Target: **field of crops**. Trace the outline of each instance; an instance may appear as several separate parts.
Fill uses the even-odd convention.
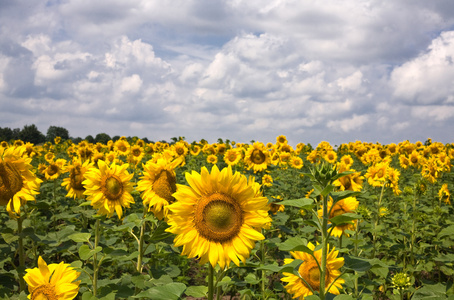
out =
[[[216,143],[179,141],[147,143],[137,138],[123,138],[105,144],[56,139],[43,145],[35,145],[18,140],[0,142],[0,299],[122,299],[366,299],[454,299],[454,221],[450,193],[454,186],[451,162],[454,157],[454,145],[431,141],[382,145],[357,141],[336,146],[323,142],[316,146],[301,143],[292,147],[284,136],[278,136],[274,142],[237,143],[220,139]]]

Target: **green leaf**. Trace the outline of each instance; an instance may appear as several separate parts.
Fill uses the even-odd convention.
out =
[[[454,225],[451,225],[447,227],[442,229],[438,235],[438,238],[441,239],[447,236],[449,236],[449,237],[454,235]]]
[[[320,194],[325,197],[334,190],[335,186],[334,185],[328,184],[321,192]]]
[[[201,298],[206,296],[208,292],[208,287],[206,286],[190,286],[185,290],[185,294],[188,296]]]
[[[79,257],[83,260],[87,260],[91,258],[94,254],[102,251],[102,247],[99,246],[95,249],[91,249],[88,245],[84,244],[79,249]]]
[[[433,285],[426,285],[416,291],[411,300],[428,299],[432,300],[439,299],[446,299],[446,286],[440,283]]]
[[[157,241],[165,239],[168,237],[173,235],[172,233],[164,231],[169,227],[170,227],[167,223],[163,222],[161,222],[158,226],[153,232],[152,236],[147,240],[152,241]]]
[[[14,242],[19,239],[19,236],[11,233],[2,233],[1,235],[4,240],[7,244],[12,244],[10,243]]]
[[[90,236],[91,238],[91,233],[77,233],[70,235],[67,237],[75,242],[89,242]]]
[[[277,244],[279,249],[283,251],[300,251],[305,252],[311,254],[313,253],[313,251],[307,247],[307,240],[299,237],[292,237],[281,243]]]
[[[251,273],[250,273],[243,279],[249,284],[250,284],[254,285],[259,283],[260,281],[261,280],[257,279],[256,275]]]
[[[334,300],[351,300],[355,299],[355,298],[349,295],[345,294],[339,294],[341,295],[336,295],[338,296],[334,297]]]
[[[347,191],[342,191],[330,193],[333,199],[334,204],[335,203],[340,200],[350,197],[357,197],[364,193],[358,191],[354,191],[346,190]]]
[[[177,283],[173,282],[166,285],[158,286],[152,288],[146,291],[147,292],[147,296],[146,297],[153,300],[174,300],[172,299],[178,300],[185,290],[186,289],[186,285],[182,283]],[[143,296],[139,297],[140,293],[138,295],[133,298],[142,298]]]
[[[357,214],[351,213],[346,213],[334,217],[328,220],[336,226],[339,225],[347,223],[351,223],[351,221],[362,218],[360,217],[362,216]]]
[[[356,257],[349,256],[345,256],[344,259],[344,267],[348,269],[360,272],[369,270],[371,268],[371,264],[367,260]]]
[[[314,202],[313,199],[307,198],[302,198],[298,199],[286,200],[279,202],[278,203],[278,204],[286,206],[291,206],[300,208],[305,207],[311,206],[313,203]]]

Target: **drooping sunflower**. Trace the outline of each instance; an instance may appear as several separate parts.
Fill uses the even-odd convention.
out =
[[[98,209],[98,214],[111,217],[115,211],[120,219],[123,214],[122,207],[129,208],[130,204],[135,202],[131,194],[130,194],[133,189],[133,184],[131,181],[133,174],[129,174],[127,170],[129,164],[117,165],[113,162],[109,167],[104,161],[100,160],[97,163],[98,168],[92,166],[84,175],[86,179],[82,183],[86,190],[83,195],[87,195],[87,200],[91,201],[93,208]]]
[[[258,191],[258,184],[253,180],[248,180],[245,176],[238,172],[233,173],[230,166],[219,171],[218,166],[213,166],[210,174],[207,168],[203,167],[200,174],[194,171],[185,174],[189,186],[177,184],[177,192],[173,194],[177,201],[169,206],[171,213],[168,217],[168,223],[170,227],[166,230],[177,235],[174,240],[176,247],[183,246],[182,255],[198,258],[201,264],[208,262],[214,267],[218,263],[222,270],[233,261],[237,266],[248,257],[257,240],[264,240],[260,228],[265,228],[272,222],[268,214],[269,207],[267,198]]]
[[[263,143],[259,142],[256,142],[248,148],[245,154],[244,160],[248,167],[248,169],[253,169],[255,173],[256,172],[262,171],[266,169],[270,163],[270,156]]]
[[[31,170],[32,168],[31,164],[32,159],[23,154],[26,150],[25,146],[19,147],[0,148],[0,205],[5,206],[8,212],[11,217],[16,217],[20,215],[20,207],[25,205],[26,201],[35,201],[35,195],[39,194],[39,190],[42,180],[38,179]]]
[[[82,162],[80,159],[74,159],[72,163],[66,168],[69,173],[69,177],[63,179],[62,186],[66,189],[68,193],[67,193],[66,197],[74,198],[82,198],[84,193],[85,189],[82,183],[84,180],[84,174],[94,164],[89,161]]]
[[[329,219],[347,213],[351,213],[355,211],[358,207],[359,203],[355,197],[347,197],[336,202],[333,207],[333,202],[332,198],[329,199],[328,204]],[[343,234],[347,235],[344,230],[354,230],[356,225],[352,222],[353,223],[347,223],[342,225],[338,225],[334,227],[331,234],[336,237],[340,237]],[[323,209],[319,209],[318,212],[319,217],[323,217]]]
[[[313,256],[305,252],[295,251],[290,251],[290,254],[296,259],[303,260],[303,263],[299,266],[298,271],[303,280],[298,276],[291,273],[283,272],[284,277],[281,280],[288,283],[285,287],[288,293],[293,294],[293,298],[303,299],[308,296],[313,295],[311,289],[320,292],[320,273],[319,264],[321,264],[322,249],[318,250],[313,252]],[[325,291],[337,295],[340,293],[339,289],[342,289],[342,285],[346,280],[337,277],[342,273],[338,270],[344,265],[344,257],[337,258],[338,252],[334,248],[330,251],[328,246],[328,252],[326,262],[325,287]],[[294,259],[288,258],[284,259],[285,264],[291,263]],[[314,250],[315,246],[309,242],[307,246],[309,249]]]
[[[159,219],[167,218],[168,212],[168,206],[175,201],[175,199],[172,194],[176,191],[176,175],[174,170],[181,162],[183,158],[177,159],[173,161],[170,161],[164,158],[159,158],[156,162],[148,161],[143,167],[143,175],[137,185],[137,190],[142,192],[141,196],[143,200],[143,204],[148,207],[148,211],[151,211]]]
[[[70,300],[75,298],[78,294],[80,281],[76,281],[80,274],[69,265],[62,262],[58,264],[51,264],[47,265],[40,255],[38,261],[38,268],[26,269],[26,274],[24,275],[24,279],[28,285],[29,294],[27,299],[33,299],[40,300],[49,299]]]

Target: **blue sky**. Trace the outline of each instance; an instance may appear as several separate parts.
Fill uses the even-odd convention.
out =
[[[190,142],[203,139],[214,142],[219,138],[245,142],[251,141],[274,142],[278,135],[286,135],[292,145],[301,142],[316,145],[322,140],[335,144],[357,141],[388,143],[405,141],[424,141],[428,138],[445,143],[453,142],[454,122],[454,7],[451,0],[427,1],[293,0],[225,0],[175,1],[132,0],[96,1],[82,0],[50,1],[6,0],[0,2],[0,127],[20,128],[33,123],[45,134],[50,125],[65,127],[73,137],[83,137],[103,132],[113,136],[118,135],[146,137],[152,140],[169,140],[173,137],[183,136]]]

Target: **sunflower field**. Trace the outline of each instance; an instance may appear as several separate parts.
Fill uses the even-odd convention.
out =
[[[145,142],[138,138],[121,138],[104,143],[74,142],[57,137],[53,142],[37,145],[17,140],[0,142],[0,299],[224,299],[433,299],[454,299],[454,211],[450,195],[454,185],[451,162],[454,158],[454,145],[430,141],[412,143],[408,141],[387,145],[357,141],[334,146],[325,141],[316,146],[300,143],[293,148],[282,134],[273,142],[236,143],[228,140],[210,144],[204,140],[190,143],[181,138],[170,142]]]

